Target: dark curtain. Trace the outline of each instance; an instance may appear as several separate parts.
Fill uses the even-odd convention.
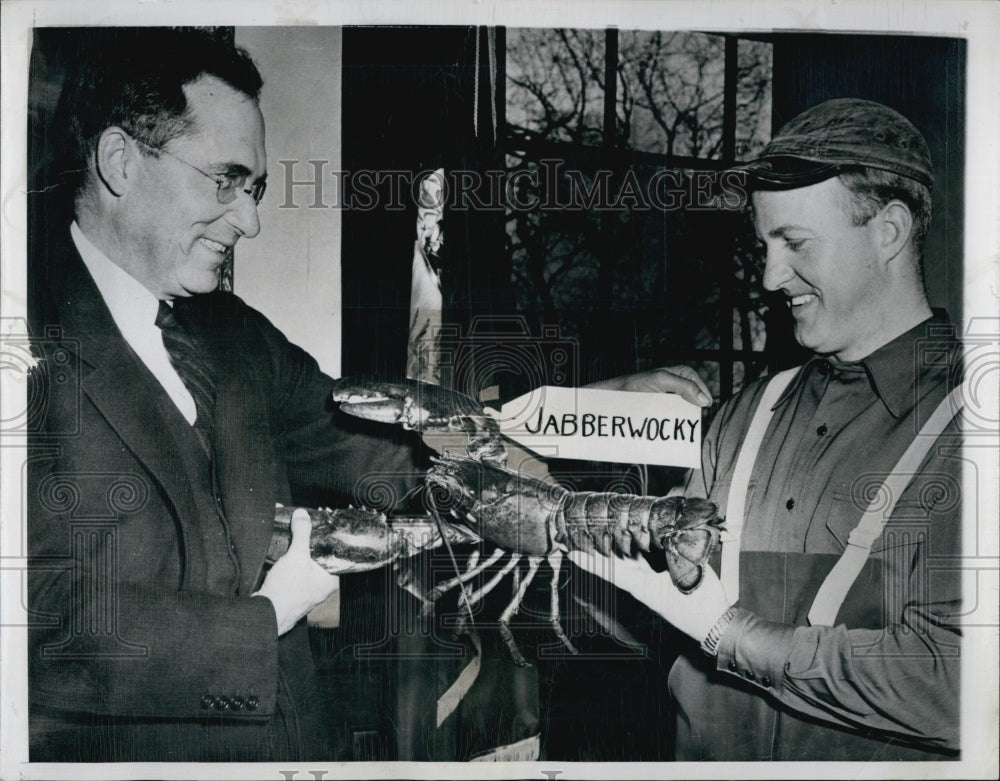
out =
[[[487,95],[480,91],[478,133],[474,116],[476,89],[476,39],[487,31],[464,27],[380,28],[345,28],[343,39],[343,169],[349,173],[345,196],[356,203],[343,214],[343,278],[344,374],[403,375],[405,367],[412,255],[416,220],[415,189],[421,173],[444,167],[450,185],[461,171],[479,172],[500,166]],[[509,310],[502,209],[463,208],[449,199],[445,208],[443,262],[444,320],[464,335],[476,314],[501,314]],[[490,90],[486,64],[480,64],[480,90]]]

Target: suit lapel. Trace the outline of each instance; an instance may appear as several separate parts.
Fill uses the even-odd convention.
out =
[[[165,491],[173,505],[185,536],[185,548],[201,547],[199,532],[189,526],[190,519],[197,519],[197,504],[178,448],[189,445],[198,448],[194,434],[153,375],[128,346],[65,230],[65,241],[51,248],[47,260],[49,288],[64,337],[80,355],[82,370],[81,391]],[[217,485],[241,568],[241,593],[248,595],[257,584],[273,531],[275,495],[286,499],[287,487],[278,489],[274,435],[268,424],[266,389],[270,387],[257,364],[267,356],[256,356],[255,341],[246,341],[238,323],[213,320],[212,296],[206,296],[191,309],[212,351],[211,361],[218,370],[213,434]],[[190,443],[183,439],[190,432]]]
[[[96,286],[71,242],[67,242],[57,271],[50,278],[55,305],[68,349],[77,350],[81,363],[81,391],[147,470],[161,485],[174,507],[185,534],[185,548],[194,542],[184,519],[197,518],[194,497],[181,465],[175,433],[178,422],[186,423],[176,409],[176,419],[171,420],[172,403],[157,381],[131,349],[118,329]]]

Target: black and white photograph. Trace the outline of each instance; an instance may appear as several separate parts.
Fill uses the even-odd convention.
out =
[[[1000,771],[1000,523],[1000,99],[1000,8],[990,2],[557,2],[62,2],[3,0],[0,271],[0,779],[650,778],[995,778]]]

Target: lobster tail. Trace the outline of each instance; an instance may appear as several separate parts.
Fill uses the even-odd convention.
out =
[[[652,546],[663,549],[666,554],[668,566],[675,583],[686,592],[696,587],[701,578],[701,568],[717,545],[722,524],[716,513],[715,505],[703,499],[687,499],[680,497],[652,497],[615,493],[580,492],[569,495],[564,499],[557,528],[563,530],[569,549],[587,552],[596,551],[604,555],[636,556],[640,551],[649,552]]]
[[[670,497],[679,503],[673,508],[677,516],[670,522],[666,522],[652,530],[657,543],[665,552],[668,569],[675,584],[684,594],[694,590],[701,582],[703,568],[718,544],[724,521],[718,517],[716,506],[707,500],[695,498],[689,499]]]
[[[655,502],[655,498],[616,493],[579,492],[567,495],[564,501],[561,514],[569,549],[587,552],[596,551],[604,555],[634,556],[639,550],[647,551],[649,547],[648,523],[651,508]]]

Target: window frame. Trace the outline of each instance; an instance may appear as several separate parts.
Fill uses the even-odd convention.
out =
[[[635,163],[681,170],[719,172],[729,169],[739,162],[736,158],[736,131],[739,43],[743,40],[774,45],[771,41],[761,37],[704,31],[724,38],[723,91],[723,117],[721,155],[718,159],[679,156],[619,147],[615,130],[618,86],[619,29],[611,27],[605,29],[604,103],[601,146],[592,148],[603,166],[622,172]],[[744,367],[744,381],[755,378],[769,361],[766,320],[764,349],[755,350],[752,345],[735,346],[733,326],[739,307],[736,274],[719,274],[719,299],[716,306],[718,347],[672,347],[662,353],[669,361],[693,361],[716,362],[719,367],[719,399],[727,399],[737,390],[735,364],[740,361]],[[534,160],[571,158],[578,155],[582,145],[573,142],[542,139],[526,140],[514,137],[507,123],[507,30],[499,26],[496,31],[497,63],[496,103],[498,130],[498,160],[506,161],[508,153],[522,153]],[[600,241],[596,253],[617,251],[610,241]],[[603,218],[600,233],[607,234]]]

